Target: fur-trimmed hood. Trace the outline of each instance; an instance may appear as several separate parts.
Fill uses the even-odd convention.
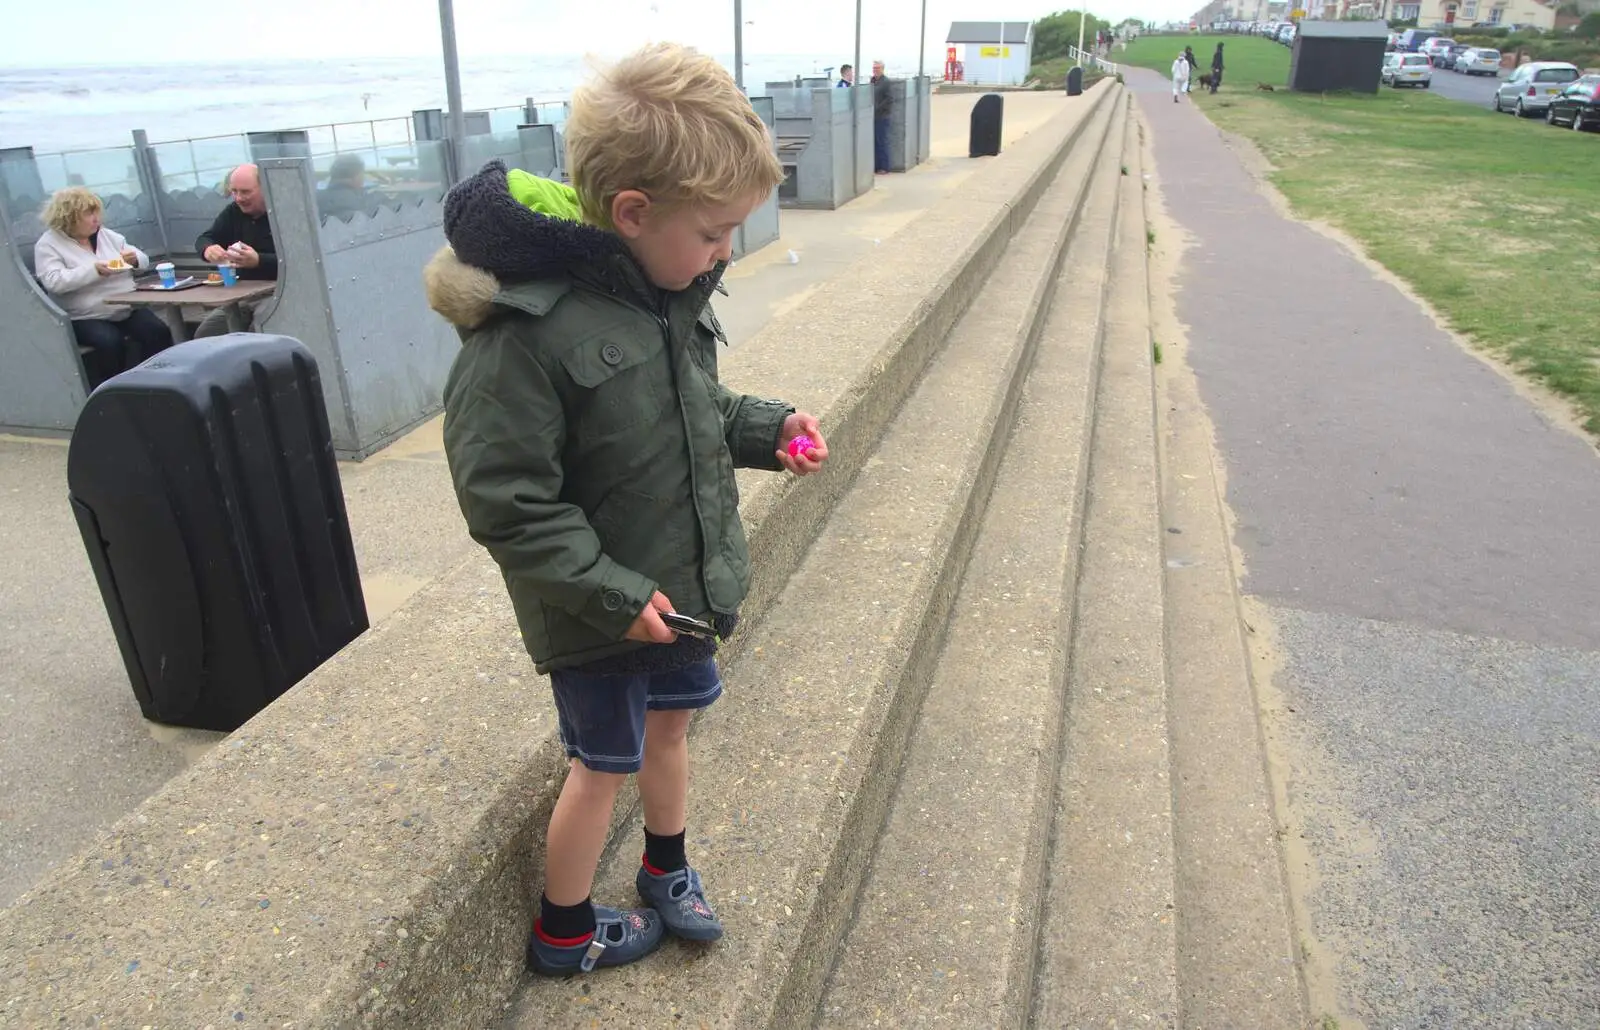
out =
[[[590,277],[603,281],[630,278],[631,258],[618,236],[581,222],[576,197],[570,186],[508,168],[497,159],[451,189],[444,202],[444,230],[447,243],[424,268],[424,280],[431,308],[458,327],[474,328],[487,319],[503,289],[520,283]]]

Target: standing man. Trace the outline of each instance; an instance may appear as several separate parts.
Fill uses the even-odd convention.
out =
[[[847,63],[841,66],[840,75],[840,79],[836,84],[836,88],[848,88],[854,85],[854,70],[852,65]]]
[[[1197,76],[1198,68],[1198,61],[1196,55],[1194,54],[1192,46],[1185,46],[1184,51],[1184,57],[1189,66],[1189,71],[1185,85],[1184,92],[1187,93],[1191,91],[1193,82]]]
[[[211,227],[197,238],[196,249],[208,264],[234,264],[241,279],[276,280],[278,267],[275,248],[257,166],[244,163],[228,175],[227,185],[231,200],[218,215]],[[224,335],[228,330],[226,309],[218,308],[207,314],[195,332],[195,338]],[[253,319],[255,305],[239,304],[240,309],[247,319]]]
[[[1223,45],[1219,41],[1211,63],[1210,93],[1215,94],[1222,80],[1224,68]]]
[[[873,65],[873,74],[871,79],[874,117],[875,171],[879,176],[890,172],[890,115],[892,104],[889,81],[884,72],[884,63],[876,60]]]

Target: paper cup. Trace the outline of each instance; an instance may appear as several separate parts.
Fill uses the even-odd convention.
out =
[[[176,283],[175,266],[169,262],[161,262],[156,267],[162,285],[170,287]]]

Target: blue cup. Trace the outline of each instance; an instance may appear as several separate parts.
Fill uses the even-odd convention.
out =
[[[218,265],[223,285],[228,286],[236,285],[238,279],[235,267],[228,264]]]
[[[165,287],[171,288],[176,282],[176,274],[174,265],[169,262],[162,262],[156,266],[157,272],[159,273],[161,284]]]

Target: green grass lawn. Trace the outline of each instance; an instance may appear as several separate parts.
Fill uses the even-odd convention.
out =
[[[1224,43],[1225,68],[1223,79],[1225,90],[1229,86],[1254,89],[1260,81],[1279,87],[1287,83],[1290,49],[1275,42],[1258,37],[1233,35],[1143,36],[1133,42],[1125,52],[1114,49],[1108,58],[1113,61],[1156,70],[1165,76],[1170,76],[1172,62],[1185,46],[1191,46],[1199,62],[1198,74],[1208,73],[1212,57],[1218,43]]]
[[[1371,256],[1403,279],[1472,341],[1576,403],[1588,429],[1600,437],[1600,208],[1600,136],[1555,128],[1422,92],[1327,96],[1225,89],[1221,95],[1194,98],[1218,126],[1254,141],[1274,167],[1271,177],[1300,216],[1332,223],[1360,241]]]

